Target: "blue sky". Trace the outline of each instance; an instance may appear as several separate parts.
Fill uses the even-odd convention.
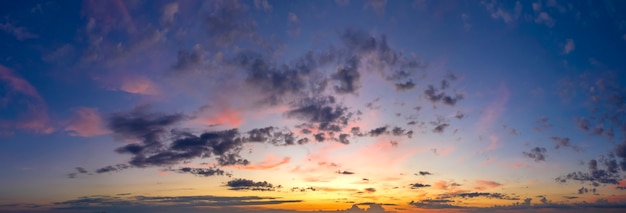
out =
[[[105,1],[26,1],[1,3],[0,42],[0,212],[89,212],[93,211],[134,212],[170,211],[253,212],[339,211],[347,212],[498,211],[620,211],[625,207],[626,117],[624,113],[626,52],[626,5],[620,1],[272,1],[174,1],[111,0]]]

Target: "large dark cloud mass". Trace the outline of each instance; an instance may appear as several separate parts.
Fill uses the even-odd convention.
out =
[[[244,179],[233,179],[235,180],[228,181],[226,185],[226,186],[231,187],[228,189],[233,190],[244,190],[263,191],[270,191],[275,190],[276,187],[272,184],[265,181],[262,181],[256,182],[252,180]]]
[[[587,164],[588,170],[585,172],[582,171],[572,172],[566,175],[561,176],[554,179],[558,182],[564,183],[568,180],[572,180],[589,183],[591,185],[595,187],[606,184],[618,184],[622,178],[621,174],[623,170],[620,167],[617,161],[613,155],[608,155],[610,156],[603,157],[598,160],[596,159],[589,160]]]

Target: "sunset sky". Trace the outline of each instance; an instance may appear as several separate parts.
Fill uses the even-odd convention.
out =
[[[94,0],[0,1],[0,212],[296,212],[307,211],[338,212],[533,212],[622,212],[626,207],[626,1],[493,0],[393,1],[377,0],[297,1]]]

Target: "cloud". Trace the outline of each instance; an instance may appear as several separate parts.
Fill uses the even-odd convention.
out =
[[[455,202],[454,200],[444,199],[425,199],[427,200],[413,201],[413,200],[408,204],[419,208],[432,209],[447,209],[451,208],[454,209],[461,208],[465,208],[465,207],[453,205],[454,204],[449,204]]]
[[[422,188],[426,187],[430,187],[432,185],[419,183],[413,183],[415,184],[410,184],[412,190],[413,189]]]
[[[278,161],[274,155],[267,155],[266,159],[263,161],[255,164],[245,165],[241,165],[231,166],[234,168],[246,170],[265,170],[275,168],[285,164],[289,163],[291,159],[291,157],[285,157],[281,159],[283,160]]]
[[[179,11],[179,6],[178,2],[173,2],[164,6],[162,10],[161,20],[160,20],[163,25],[170,25],[174,23],[174,19],[176,15]]]
[[[181,167],[183,168],[165,170],[180,173],[187,173],[202,177],[219,176],[223,176],[225,175],[230,176],[230,173],[225,172],[225,171],[218,168],[199,168]]]
[[[39,133],[48,134],[53,132],[54,128],[49,123],[49,118],[45,101],[40,95],[36,88],[34,87],[26,80],[17,75],[10,69],[0,65],[0,81],[6,91],[5,95],[0,100],[0,109],[2,109],[2,119],[0,119],[0,130],[8,131],[12,131],[17,129],[22,130],[27,130]]]
[[[505,8],[496,1],[494,0],[485,0],[481,1],[481,5],[482,4],[493,19],[500,19],[506,23],[508,24],[513,23],[513,22],[518,20],[521,15],[522,9],[523,7],[520,1],[516,1],[514,8],[511,9],[514,11],[508,10],[510,9]]]
[[[262,10],[266,12],[272,11],[272,5],[267,1],[269,0],[254,0],[254,6],[257,10],[258,9]]]
[[[544,24],[549,27],[553,27],[555,25],[555,21],[553,19],[547,12],[543,11],[538,13],[535,19],[535,23],[542,24]],[[572,48],[573,50],[573,47]]]
[[[464,96],[462,94],[448,95],[447,95],[443,92],[439,92],[433,85],[429,85],[427,89],[423,91],[425,96],[426,94],[426,99],[435,104],[440,102],[446,105],[450,106],[454,106],[458,101],[462,100]],[[443,80],[443,82],[448,82],[445,80]]]
[[[204,61],[203,55],[204,55],[200,46],[199,45],[195,45],[193,49],[191,51],[185,50],[179,50],[177,56],[177,60],[173,67],[174,70],[182,71],[191,70],[196,68],[201,65]]]
[[[536,162],[545,161],[545,154],[547,151],[545,148],[541,147],[534,147],[536,148],[532,148],[530,152],[522,152],[523,155],[534,160]]]
[[[377,191],[375,190],[377,189],[373,188],[369,187],[371,188],[366,188],[365,187],[364,192],[370,193],[373,193]]]
[[[278,197],[242,196],[237,197],[204,195],[194,196],[101,196],[86,196],[54,203],[52,205],[52,209],[73,210],[79,210],[92,212],[96,211],[117,212],[125,212],[129,211],[136,212],[176,212],[183,209],[187,212],[206,212],[206,209],[195,209],[198,207],[222,207],[227,209],[217,212],[232,212],[238,210],[227,207],[265,205],[269,205],[285,203],[298,203],[302,200],[285,200]]]
[[[80,167],[76,167],[76,169],[79,173],[84,174],[88,173],[87,170],[83,169],[85,168]]]
[[[581,148],[577,146],[569,144],[570,140],[570,139],[566,137],[566,138],[555,137],[551,137],[552,140],[556,143],[555,148],[555,149],[559,149],[561,147],[569,147],[576,151],[581,151]]]
[[[298,17],[295,13],[291,12],[290,11],[287,18],[288,22],[288,29],[287,31],[288,35],[293,36],[291,37],[296,37],[299,35],[300,31],[300,21]]]
[[[113,114],[109,119],[109,127],[115,136],[132,143],[119,147],[115,151],[121,154],[128,154],[132,156],[128,163],[129,167],[159,167],[170,166],[195,159],[213,157],[215,167],[225,167],[245,169],[264,169],[273,168],[289,162],[290,158],[285,158],[279,162],[273,162],[269,159],[263,162],[252,165],[250,161],[241,157],[240,154],[246,143],[266,143],[278,146],[292,145],[305,143],[305,138],[298,138],[291,130],[272,127],[257,128],[242,133],[237,129],[206,131],[200,134],[194,133],[187,129],[180,129],[176,128],[180,122],[190,119],[189,116],[181,114],[173,114],[153,113],[145,107],[140,107],[130,112]],[[188,173],[203,176],[224,175],[225,173],[219,168],[204,169],[198,168],[182,168],[168,171],[174,171],[180,173]],[[319,118],[310,118],[316,121]]]
[[[344,128],[348,123],[353,114],[348,112],[348,108],[335,103],[335,98],[331,96],[315,98],[307,98],[300,101],[294,108],[284,114],[289,118],[295,118],[317,124],[317,129],[325,131],[332,131],[337,132]]]
[[[110,118],[109,127],[115,134],[122,138],[140,140],[140,143],[132,143],[115,150],[119,153],[130,154],[133,156],[129,164],[136,167],[159,166],[173,165],[182,161],[200,157],[206,157],[214,155],[219,165],[223,166],[240,164],[247,165],[248,161],[240,158],[238,153],[241,149],[243,141],[237,129],[211,132],[206,132],[197,136],[185,131],[178,131],[168,132],[172,126],[187,118],[181,114],[170,114],[148,113],[144,110],[137,109],[129,113],[121,113],[115,114]],[[173,140],[169,143],[163,140],[167,134],[172,134]]]
[[[212,1],[208,4],[211,6],[208,12],[208,16],[204,19],[208,35],[212,38],[213,44],[219,46],[229,45],[241,39],[251,38],[256,28],[256,23],[251,17],[247,16],[248,6],[247,4],[243,4],[237,1]]]
[[[365,4],[364,8],[367,9],[371,9],[380,17],[384,16],[385,14],[385,10],[387,2],[387,0],[369,0],[365,2]]]
[[[440,123],[442,124],[437,124],[433,130],[431,131],[435,133],[440,133],[444,132],[445,129],[451,125],[447,123]]]
[[[228,187],[230,187],[229,190],[242,190],[263,191],[273,191],[278,187],[276,187],[272,184],[265,181],[262,181],[256,182],[252,180],[244,179],[233,179],[235,180],[228,181],[226,185]]]
[[[403,83],[396,83],[395,86],[396,91],[404,91],[412,89],[417,85],[411,80],[409,80]]]
[[[572,52],[575,48],[575,44],[573,39],[567,39],[565,45],[563,47],[563,52],[564,54],[568,54]]]
[[[339,171],[336,173],[346,175],[351,175],[356,174],[354,172],[346,171]]]
[[[28,31],[26,28],[17,26],[15,24],[9,23],[8,21],[4,23],[0,23],[0,30],[1,30],[15,37],[17,40],[22,41],[30,39],[38,38],[40,36],[38,35]]]
[[[359,62],[357,58],[352,58],[347,60],[345,64],[337,70],[337,72],[331,75],[331,79],[335,80],[340,83],[334,87],[336,93],[341,94],[351,93],[355,93],[360,87],[359,82],[360,78],[360,74],[358,70]]]
[[[477,186],[476,189],[481,191],[486,189],[489,188],[494,188],[502,186],[502,184],[494,181],[484,180],[478,180],[475,182]]]
[[[584,187],[580,187],[582,188],[578,189],[578,194],[585,194],[591,191],[594,194],[596,194],[596,188],[589,189]]]
[[[114,166],[107,166],[96,170],[95,172],[99,174],[103,173],[116,172],[130,168],[130,166],[125,164],[118,164]]]
[[[492,199],[513,200],[520,200],[520,198],[516,196],[512,196],[500,193],[479,192],[464,192],[462,193],[454,193],[442,194],[438,196],[438,199],[463,198],[461,199],[475,198],[482,197]]]
[[[617,157],[621,158],[620,166],[623,171],[626,171],[626,142],[619,144],[614,148],[615,155],[617,155]]]
[[[300,95],[306,91],[308,85],[318,85],[322,91],[325,87],[325,81],[316,81],[309,77],[317,66],[334,61],[334,56],[330,56],[329,62],[319,63],[313,55],[300,59],[298,62],[291,66],[285,64],[281,66],[276,64],[260,53],[252,52],[239,52],[236,57],[230,61],[232,64],[244,70],[247,74],[245,83],[261,91],[264,96],[265,102],[272,105],[276,105],[295,95]]]
[[[418,175],[425,176],[428,175],[433,175],[433,174],[427,171],[420,171],[414,175]]]
[[[550,128],[552,127],[552,125],[549,121],[549,118],[543,116],[539,118],[535,121],[535,126],[533,129],[540,132]]]
[[[568,180],[573,180],[583,182],[583,183],[588,182],[591,186],[597,187],[603,184],[612,184],[617,185],[622,179],[620,172],[620,167],[617,161],[613,155],[609,155],[601,158],[598,160],[594,159],[590,160],[587,164],[588,168],[587,172],[578,171],[569,173],[569,174],[558,177],[554,180],[560,183],[564,183]]]
[[[380,127],[370,130],[369,133],[370,136],[374,137],[387,133],[387,126],[382,126],[384,127]]]
[[[70,135],[74,136],[89,137],[101,135],[111,133],[106,127],[105,122],[96,108],[81,107],[75,110],[75,115],[69,122],[68,126],[66,126],[64,130],[69,132]]]
[[[238,127],[244,121],[243,114],[240,110],[236,109],[226,106],[220,106],[210,111],[210,115],[203,115],[205,114],[198,115],[198,120],[204,124],[211,126],[222,125],[226,125],[231,128]]]
[[[450,182],[441,180],[443,181],[438,181],[433,184],[433,188],[443,190],[453,189],[460,186],[462,185],[455,182],[451,181]]]

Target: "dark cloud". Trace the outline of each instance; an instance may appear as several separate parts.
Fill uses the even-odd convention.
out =
[[[579,129],[588,132],[586,131],[591,131],[591,126],[590,121],[586,118],[576,118],[573,120],[575,120]]]
[[[306,98],[297,103],[294,108],[284,114],[289,118],[295,118],[317,124],[317,129],[325,131],[339,131],[344,128],[352,117],[353,113],[348,112],[347,107],[344,107],[335,103],[335,98],[332,96],[325,96],[327,97],[310,98]]]
[[[74,169],[76,169],[78,173],[83,174],[89,173],[88,172],[88,171],[81,167],[77,167]]]
[[[228,187],[230,187],[229,190],[243,190],[264,191],[273,191],[278,187],[276,187],[272,184],[265,181],[262,181],[256,182],[252,180],[244,179],[233,179],[235,180],[228,181],[226,185]]]
[[[439,123],[441,124],[437,124],[433,130],[432,131],[432,132],[437,133],[443,133],[446,128],[450,126],[448,123]]]
[[[424,90],[424,94],[425,94],[427,99],[432,102],[434,103],[438,102],[443,98],[444,94],[442,93],[437,93],[437,90],[431,85],[430,84],[426,90]]]
[[[292,132],[286,128],[282,129],[271,127],[256,128],[242,134],[236,129],[217,131],[209,131],[199,134],[192,133],[187,130],[175,129],[175,124],[187,117],[178,113],[170,115],[155,113],[151,113],[145,110],[135,110],[129,113],[121,113],[115,114],[110,118],[109,125],[114,134],[121,138],[131,140],[142,140],[138,143],[133,143],[117,148],[115,152],[132,155],[128,165],[122,164],[102,168],[95,172],[101,173],[117,171],[131,167],[169,166],[197,158],[201,159],[212,157],[218,166],[239,165],[246,165],[251,163],[239,155],[245,143],[266,143],[279,146],[308,143],[308,138],[299,138]],[[223,175],[224,171],[217,169],[182,168],[174,171],[181,173],[188,173],[202,176]],[[317,122],[317,118],[310,118]]]
[[[537,162],[544,161],[545,161],[545,154],[547,151],[545,148],[541,147],[535,147],[530,150],[530,152],[522,152],[523,155],[527,157],[532,159]]]
[[[177,59],[176,63],[173,67],[173,69],[178,70],[186,70],[196,66],[202,63],[203,60],[202,55],[199,48],[194,48],[192,51],[182,50],[179,51],[177,55]]]
[[[404,91],[412,89],[417,85],[411,80],[409,80],[403,83],[396,83],[395,86],[396,91]]]
[[[314,137],[316,141],[320,142],[324,142],[326,138],[325,137],[325,133],[317,133],[319,134],[315,134]]]
[[[365,188],[364,191],[368,193],[372,193],[376,192],[376,189],[374,188],[369,187],[371,188]]]
[[[450,87],[450,83],[445,79],[444,78],[441,82],[441,84],[440,89],[444,90]]]
[[[414,175],[418,175],[425,176],[427,175],[431,175],[433,174],[427,171],[419,171],[419,172]]]
[[[247,75],[245,82],[250,85],[263,92],[262,94],[266,95],[266,102],[273,105],[284,102],[284,98],[289,97],[286,95],[297,95],[303,93],[307,86],[307,79],[313,65],[306,64],[299,67],[291,67],[287,65],[279,66],[264,58],[264,56],[258,53],[250,52],[241,52],[234,58],[232,63],[246,71]]]
[[[348,171],[347,171],[337,171],[338,174],[348,175],[352,175],[356,173]]]
[[[387,133],[387,129],[388,127],[386,126],[382,126],[384,127],[380,127],[370,130],[369,133],[370,136],[375,137],[380,135],[385,134]]]
[[[360,87],[359,82],[360,78],[360,74],[358,70],[359,62],[357,58],[351,58],[341,67],[337,71],[337,72],[331,75],[331,79],[338,81],[338,85],[334,87],[336,93],[341,94],[351,93],[355,93]]]
[[[247,136],[243,138],[243,141],[248,142],[253,142],[268,143],[279,146],[293,145],[300,140],[295,134],[288,129],[280,129],[276,127],[270,127],[258,128],[253,129],[247,132]]]
[[[465,114],[459,111],[457,111],[454,117],[458,119],[460,119],[464,118]]]
[[[226,173],[225,171],[218,168],[199,168],[181,167],[183,168],[173,169],[166,170],[169,171],[180,173],[187,173],[202,177],[217,176],[222,176],[227,175],[225,176],[230,176],[230,173]]]
[[[349,134],[348,134],[343,133],[339,135],[339,142],[343,144],[349,144],[350,142],[348,138],[349,136]]]
[[[626,171],[626,142],[619,144],[615,147],[614,151],[616,156],[620,158],[621,158],[620,166],[623,171]]]
[[[103,173],[116,172],[117,172],[130,168],[130,166],[125,164],[119,164],[115,165],[112,165],[101,168],[96,170],[95,172],[99,174]]]
[[[582,188],[578,189],[578,194],[585,194],[589,192],[593,193],[591,194],[596,194],[596,190],[597,192],[596,188],[588,189],[590,188],[580,187]]]
[[[458,206],[451,204],[449,204],[455,202],[454,200],[444,199],[429,199],[427,200],[416,201],[412,201],[408,204],[419,208],[430,209],[458,209],[465,208],[467,207]]]
[[[622,179],[617,161],[614,156],[610,155],[605,157],[601,157],[600,160],[593,159],[588,162],[588,171],[586,172],[579,171],[570,173],[556,178],[556,182],[564,183],[568,180],[573,180],[583,182],[583,183],[588,182],[591,186],[597,187],[603,184],[618,184]]]
[[[411,138],[413,134],[413,131],[411,130],[406,131],[408,130],[395,126],[391,131],[392,135],[397,136],[401,136],[405,135],[409,138]]]
[[[128,196],[124,197],[114,196],[90,196],[80,197],[76,199],[68,200],[54,203],[52,208],[56,209],[85,211],[90,212],[129,212],[175,212],[183,210],[186,212],[202,212],[206,209],[198,211],[194,207],[209,206],[217,206],[222,207],[248,205],[265,205],[301,202],[301,200],[284,200],[279,197],[239,196],[241,197],[215,196],[202,196]],[[229,209],[221,212],[231,212],[235,209]]]
[[[414,189],[428,187],[432,186],[428,184],[417,183],[413,183],[415,184],[410,184],[411,188]]]
[[[140,139],[145,146],[155,146],[159,144],[159,141],[168,128],[184,120],[185,116],[181,114],[172,114],[148,113],[146,107],[139,107],[128,113],[118,113],[114,114],[109,118],[108,127],[118,136],[125,139]]]
[[[544,116],[539,118],[535,121],[535,125],[534,130],[541,132],[542,131],[548,129],[552,127],[552,124],[549,123],[549,118],[548,118]]]
[[[352,127],[350,131],[350,133],[354,136],[363,136],[363,133],[361,133],[360,127]]]
[[[467,193],[461,193],[443,194],[439,196],[439,199],[460,198],[466,199],[469,198],[474,198],[481,197],[493,199],[512,200],[520,200],[520,198],[515,196],[512,196],[500,193],[479,192],[471,192]]]
[[[561,147],[569,147],[576,151],[581,151],[581,148],[577,147],[579,146],[571,145],[570,143],[570,139],[566,137],[565,138],[555,137],[551,137],[552,140],[556,143],[555,148],[555,149],[559,149]]]
[[[437,116],[437,120],[428,122],[434,127],[432,130],[432,132],[437,133],[442,133],[444,132],[446,128],[450,126],[449,122],[445,117],[441,116]]]
[[[206,17],[205,22],[209,36],[211,37],[214,44],[219,46],[232,44],[234,42],[238,40],[251,37],[256,29],[256,22],[248,16],[247,17],[248,5],[240,3],[237,1],[210,1],[210,8],[208,12],[208,17]]]
[[[428,100],[434,104],[441,102],[445,104],[446,105],[453,106],[459,101],[463,99],[465,97],[461,94],[449,95],[447,95],[443,92],[439,92],[433,85],[429,85],[425,91],[424,89],[424,95],[425,95],[427,100]],[[446,88],[448,87],[447,85]]]

